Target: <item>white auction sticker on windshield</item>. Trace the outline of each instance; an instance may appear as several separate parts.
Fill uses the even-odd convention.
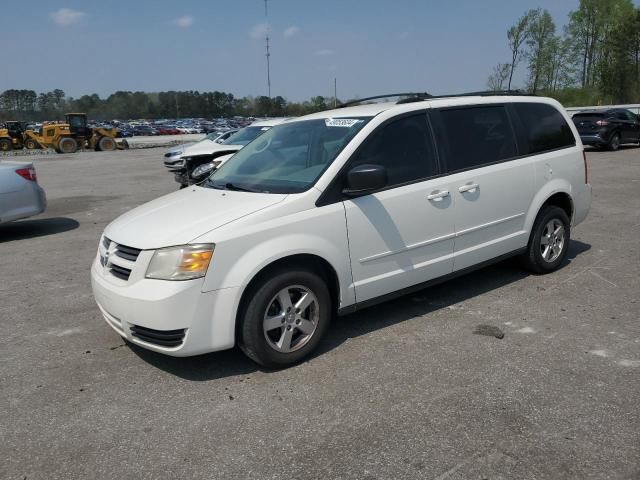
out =
[[[270,127],[263,127],[262,126],[261,131],[266,131],[270,129]]]
[[[324,120],[327,127],[344,127],[349,128],[362,121],[358,119],[338,118],[328,118]]]

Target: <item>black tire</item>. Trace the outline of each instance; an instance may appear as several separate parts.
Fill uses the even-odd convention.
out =
[[[27,138],[24,143],[24,147],[29,150],[33,150],[39,148],[39,144],[33,139],[31,138]]]
[[[566,212],[560,207],[550,205],[543,208],[539,213],[534,223],[526,252],[522,256],[522,260],[525,267],[534,273],[541,274],[549,273],[555,271],[565,260],[568,253],[570,241],[570,220]],[[551,222],[559,222],[563,228],[563,235],[559,255],[555,256],[551,255],[549,259],[545,259],[543,252],[545,252],[544,245],[542,245],[542,238]]]
[[[99,139],[97,146],[97,150],[102,151],[114,151],[117,149],[117,145],[115,139],[111,137],[104,136]]]
[[[0,138],[0,151],[6,152],[7,151],[11,151],[13,148],[12,141],[6,138]]]
[[[621,138],[620,133],[616,132],[612,134],[607,146],[610,151],[617,151],[620,147],[621,142]]]
[[[239,311],[239,346],[246,355],[257,363],[268,368],[278,369],[295,365],[304,359],[317,347],[328,327],[333,315],[333,308],[329,290],[324,279],[314,271],[292,266],[290,269],[281,269],[271,272],[259,281],[246,296],[247,300]],[[290,288],[294,291],[298,287],[302,287],[314,295],[317,302],[303,311],[301,315],[314,311],[315,315],[314,329],[307,339],[301,330],[296,327],[298,320],[291,320],[282,307],[282,330],[271,330],[270,334],[284,339],[285,329],[292,330],[291,335],[296,335],[300,346],[294,350],[285,353],[276,349],[268,339],[264,329],[265,317],[271,308],[280,302],[276,298],[279,293]],[[289,297],[295,310],[295,297]],[[293,336],[289,345],[293,346],[296,340]],[[292,311],[290,316],[297,317],[296,313]]]
[[[75,153],[78,149],[78,143],[74,138],[70,137],[62,137],[58,143],[58,149],[59,153],[64,153],[66,154],[71,153]]]

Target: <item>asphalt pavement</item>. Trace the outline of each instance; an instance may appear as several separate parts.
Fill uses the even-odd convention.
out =
[[[595,197],[589,218],[574,230],[568,263],[548,276],[529,276],[512,259],[447,283],[336,320],[317,354],[300,366],[276,372],[260,369],[236,350],[183,359],[167,357],[125,344],[101,317],[91,295],[89,272],[100,234],[109,221],[137,205],[174,190],[177,186],[162,165],[162,149],[32,157],[50,202],[45,215],[0,227],[0,476],[4,479],[441,479],[639,479],[640,470],[640,147],[613,152],[594,151],[587,154]]]

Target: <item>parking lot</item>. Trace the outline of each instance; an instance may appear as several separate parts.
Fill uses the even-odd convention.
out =
[[[89,271],[102,230],[113,219],[133,207],[178,188],[162,164],[162,149],[32,157],[49,202],[45,215],[0,227],[0,405],[0,477],[9,479],[100,478],[400,479],[405,478],[456,479],[640,479],[640,149],[629,147],[616,152],[588,152],[594,196],[590,217],[574,230],[568,264],[550,276],[529,276],[512,259],[464,277],[336,320],[317,354],[300,366],[281,371],[262,370],[236,350],[183,359],[167,357],[125,344],[101,317],[91,294]],[[505,334],[503,339],[474,333],[480,325],[497,327]]]

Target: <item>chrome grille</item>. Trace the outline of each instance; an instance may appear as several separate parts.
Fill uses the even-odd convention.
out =
[[[100,247],[100,262],[104,270],[120,280],[128,281],[130,277],[133,268],[142,249],[138,249],[124,245],[118,244],[105,236],[102,241]]]

